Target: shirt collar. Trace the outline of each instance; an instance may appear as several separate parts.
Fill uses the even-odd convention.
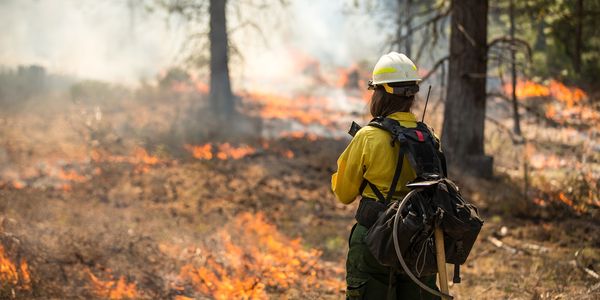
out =
[[[413,122],[417,122],[416,118],[414,114],[410,112],[396,112],[387,116],[387,117],[397,121]]]

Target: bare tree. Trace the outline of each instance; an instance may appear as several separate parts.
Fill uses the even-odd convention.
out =
[[[582,56],[583,40],[583,23],[584,15],[583,0],[577,0],[576,12],[575,21],[576,19],[575,36],[575,43],[573,59],[573,65],[575,72],[579,74],[581,71]]]
[[[413,17],[411,14],[412,0],[398,0],[398,11],[397,34],[396,39],[401,42],[403,35],[407,37],[403,39],[404,47],[404,52],[408,57],[412,57],[412,21]]]
[[[450,163],[481,176],[492,176],[493,158],[484,155],[484,133],[486,101],[487,43],[487,22],[488,0],[452,0],[452,12],[447,94],[444,115],[442,142],[448,154],[448,158]]]
[[[514,44],[511,48],[511,62],[512,84],[511,88],[512,90],[513,118],[514,120],[514,133],[520,136],[521,134],[520,119],[518,111],[518,105],[516,93],[516,86],[517,82],[516,77],[517,77],[516,62],[516,49]],[[514,0],[510,0],[509,6],[510,28],[510,36],[512,41],[516,40],[515,39],[515,19],[514,4]]]
[[[209,35],[210,49],[210,101],[211,109],[221,118],[226,119],[232,116],[235,111],[235,99],[231,89],[231,85],[228,65],[229,59],[229,54],[228,37],[226,21],[226,10],[227,0],[210,0],[209,8],[210,22],[210,31]]]

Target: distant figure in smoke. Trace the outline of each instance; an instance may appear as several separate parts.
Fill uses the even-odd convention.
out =
[[[345,204],[351,204],[358,195],[370,201],[380,201],[387,197],[396,168],[398,157],[398,147],[390,147],[390,134],[382,129],[371,126],[366,126],[359,130],[337,161],[338,169],[332,177],[332,189],[339,201]],[[389,267],[380,264],[371,253],[364,240],[369,228],[359,221],[352,229],[349,240],[349,250],[346,263],[347,299],[440,299],[424,291],[406,276],[392,271]],[[417,128],[417,120],[411,109],[421,80],[417,73],[417,69],[413,62],[403,54],[392,52],[381,57],[375,66],[369,88],[374,90],[370,105],[370,112],[373,117],[383,116],[399,122],[402,127]],[[392,195],[392,200],[401,200],[409,191],[405,184],[417,177],[405,155],[396,190]],[[437,291],[435,275],[420,278],[420,280]]]

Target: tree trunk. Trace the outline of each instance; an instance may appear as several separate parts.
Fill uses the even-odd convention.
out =
[[[396,33],[396,37],[399,51],[404,53],[408,57],[412,59],[412,50],[411,52],[412,44],[412,19],[411,12],[412,0],[398,0],[397,2],[399,8],[397,22],[398,25]],[[402,37],[405,37],[402,42],[400,41]],[[402,51],[402,46],[405,48]]]
[[[514,130],[515,134],[520,136],[521,134],[520,119],[518,111],[518,106],[516,92],[517,77],[516,66],[516,48],[514,43],[515,35],[514,4],[514,0],[510,0],[509,8],[510,22],[510,36],[513,42],[511,46],[511,57],[512,89],[512,100],[513,108]]]
[[[576,73],[580,75],[581,67],[581,58],[583,39],[583,0],[577,0],[576,17],[575,40],[574,62],[573,66]]]
[[[210,0],[210,6],[209,10],[210,16],[210,31],[209,35],[210,45],[210,105],[212,110],[219,118],[224,119],[233,115],[235,107],[235,100],[231,88],[228,64],[228,39],[226,23],[226,4],[227,0]]]
[[[405,0],[405,18],[407,22],[406,25],[406,29],[407,37],[405,41],[405,55],[410,58],[412,57],[412,53],[411,49],[412,45],[412,20],[411,11],[412,1],[410,0]]]
[[[487,22],[488,0],[452,0],[452,11],[448,84],[444,115],[442,139],[450,164],[481,176],[491,177],[493,158],[484,155],[484,130],[486,105],[487,37]]]

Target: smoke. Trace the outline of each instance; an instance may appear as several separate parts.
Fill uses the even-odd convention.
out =
[[[142,1],[85,1],[63,0],[44,1],[26,0],[5,0],[0,3],[0,26],[5,29],[0,38],[0,65],[11,66],[35,64],[43,66],[51,72],[93,79],[132,84],[143,78],[152,78],[159,72],[174,64],[181,62],[182,46],[191,33],[198,32],[198,28],[190,28],[181,17],[167,16],[166,12],[156,9],[151,13],[147,12]],[[323,65],[346,67],[359,60],[375,60],[381,53],[383,38],[382,30],[365,14],[348,14],[349,1],[345,0],[329,1],[292,1],[290,5],[266,8],[266,18],[255,18],[255,23],[260,27],[266,43],[257,42],[263,38],[251,28],[240,31],[232,35],[232,39],[242,51],[243,60],[233,59],[230,68],[236,81],[259,86],[269,84],[293,77],[300,56],[317,60]],[[235,14],[231,14],[229,26],[234,29],[242,19],[252,19],[253,15],[236,18]],[[278,21],[274,22],[268,17],[275,15]],[[230,6],[240,4],[231,0]]]
[[[293,85],[306,87],[302,73],[308,64],[317,64],[324,76],[336,72],[336,68],[347,68],[359,62],[366,61],[372,63],[380,57],[388,28],[381,28],[373,21],[373,17],[352,8],[349,0],[333,0],[331,1],[291,1],[290,5],[275,14],[269,14],[270,19],[261,21],[268,37],[267,45],[259,45],[249,48],[245,48],[244,72],[241,85],[269,89],[273,89],[274,85],[284,90]],[[232,38],[246,45],[249,34],[240,34]]]
[[[61,0],[45,1],[23,0],[9,0],[0,2],[0,26],[5,29],[0,38],[0,64],[11,66],[23,64],[37,64],[55,72],[87,78],[118,82],[133,83],[141,78],[152,76],[167,65],[173,62],[182,41],[186,34],[178,25],[176,21],[169,22],[162,16],[148,17],[143,7],[134,1],[79,1]]]

